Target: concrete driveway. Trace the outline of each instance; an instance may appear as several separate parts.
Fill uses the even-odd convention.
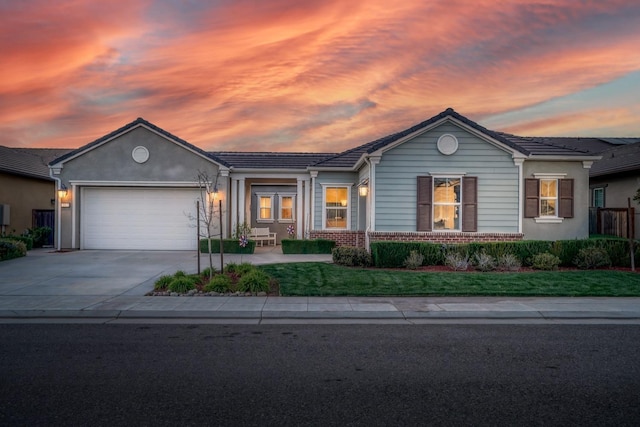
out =
[[[172,274],[179,270],[183,270],[189,273],[197,271],[197,254],[189,251],[90,251],[56,252],[50,249],[29,250],[27,257],[0,262],[0,295],[5,296],[21,295],[26,296],[76,296],[80,295],[91,296],[143,295],[151,290],[156,279],[162,274]]]

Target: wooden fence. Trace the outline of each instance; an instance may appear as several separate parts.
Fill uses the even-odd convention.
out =
[[[635,208],[590,208],[589,213],[589,230],[590,234],[597,234],[612,235],[625,238],[635,235]]]

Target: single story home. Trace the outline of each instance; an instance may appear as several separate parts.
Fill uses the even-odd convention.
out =
[[[77,249],[122,249],[189,250],[197,248],[197,204],[213,207],[222,217],[212,225],[213,233],[235,238],[240,226],[269,228],[281,241],[292,229],[296,238],[329,238],[343,245],[366,247],[373,240],[392,240],[448,242],[577,239],[588,237],[589,169],[600,157],[582,150],[545,143],[541,138],[527,138],[489,130],[449,108],[417,125],[340,153],[207,152],[141,118],[84,146],[63,155],[49,163],[51,176],[63,192],[55,199],[58,216],[57,248]],[[209,191],[204,193],[200,182],[203,175],[211,179]]]
[[[20,148],[0,146],[0,234],[9,235],[23,235],[27,230],[40,227],[55,227],[55,213],[56,183],[50,176],[48,162],[70,151],[66,149],[42,149]],[[53,246],[53,233],[49,241],[44,243]]]

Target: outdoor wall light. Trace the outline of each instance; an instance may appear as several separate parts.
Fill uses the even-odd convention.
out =
[[[63,183],[60,188],[58,190],[58,197],[61,199],[65,198],[67,196],[68,192],[67,188]]]
[[[368,186],[365,184],[364,184],[359,187],[359,195],[363,197],[366,197],[368,194]]]

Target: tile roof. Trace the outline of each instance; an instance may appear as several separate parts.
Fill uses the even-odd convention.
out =
[[[237,169],[306,169],[308,166],[318,162],[330,156],[334,156],[336,153],[306,153],[284,152],[211,152],[210,154],[224,161]]]
[[[0,146],[0,171],[12,174],[47,180],[52,180],[49,173],[48,162],[71,151],[71,149],[22,148],[19,148]]]
[[[588,174],[592,177],[624,172],[635,171],[640,172],[640,142],[628,145],[617,146],[601,153],[602,159],[594,163]]]
[[[138,126],[143,125],[168,138],[173,140],[190,149],[202,155],[207,157],[224,166],[230,167],[231,165],[211,154],[164,130],[147,121],[142,118],[137,118],[136,120],[100,138],[96,140],[51,161],[50,164],[59,163],[93,147],[98,145],[122,133],[124,133]]]

